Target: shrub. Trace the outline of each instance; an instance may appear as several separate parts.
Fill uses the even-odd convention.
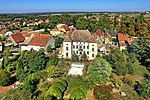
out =
[[[99,85],[98,87],[98,85],[94,87],[93,93],[96,99],[99,100],[112,100],[113,98],[113,96],[111,92],[112,92],[112,88],[109,86],[103,85]]]
[[[1,68],[0,73],[0,86],[9,85],[11,83],[11,79],[10,72],[9,74],[6,70],[2,70]]]

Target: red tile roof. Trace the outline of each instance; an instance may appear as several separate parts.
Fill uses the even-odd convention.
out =
[[[68,26],[67,25],[63,25],[59,28],[62,28],[66,30],[67,31],[69,31],[70,30]]]
[[[128,38],[127,40],[130,45],[133,41],[133,39],[132,38]]]
[[[12,34],[11,36],[14,40],[16,43],[23,42],[25,39],[25,37],[20,33],[16,34]]]
[[[3,29],[0,33],[1,34],[3,34],[7,32],[8,30],[7,29]]]
[[[126,46],[126,45],[125,41],[122,41],[118,43],[120,44],[118,45],[122,46]]]
[[[30,37],[32,35],[29,33],[23,33],[21,34],[25,37]]]
[[[130,45],[133,41],[133,39],[129,38],[127,38],[129,37],[125,35],[120,33],[119,35],[118,33],[118,40],[121,41],[127,41]]]
[[[96,34],[97,35],[100,37],[102,36],[102,31],[99,29],[97,29]]]
[[[38,46],[42,47],[46,45],[51,36],[50,34],[35,34],[31,40],[28,45],[31,45]]]
[[[129,38],[127,36],[121,33],[119,33],[118,36],[118,40],[123,41],[127,40]]]

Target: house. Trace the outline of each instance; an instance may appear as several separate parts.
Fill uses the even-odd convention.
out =
[[[59,31],[66,32],[70,30],[68,26],[67,25],[63,25],[57,29],[61,30]]]
[[[55,27],[57,27],[57,29],[63,32],[66,32],[70,30],[69,26],[65,24],[59,24]]]
[[[104,45],[100,45],[102,46],[98,47],[98,50],[101,54],[106,55],[110,53],[111,49],[110,50],[110,45],[106,44]]]
[[[10,36],[11,34],[15,34],[11,31],[7,31],[5,34],[5,36]]]
[[[22,43],[23,41],[24,43],[25,37],[20,33],[16,34],[11,34],[5,41],[5,46],[13,46],[11,45],[16,46]]]
[[[74,63],[72,63],[71,66],[70,71],[69,69],[68,75],[81,75],[79,76],[83,75],[83,72],[84,64]]]
[[[53,28],[50,32],[50,34],[53,36],[62,35],[65,34],[56,28],[54,30]]]
[[[134,41],[130,38],[127,38],[129,37],[121,33],[119,33],[118,36],[118,45],[120,48],[120,50],[124,50],[125,49],[130,45],[132,45],[130,44]]]
[[[102,54],[105,54],[106,50],[105,45],[102,45],[98,47],[98,51]]]
[[[3,36],[1,35],[5,35],[5,33],[9,30],[6,29],[4,29],[0,31],[0,35]]]
[[[107,30],[108,34],[112,37],[110,38],[116,39],[118,32],[117,30]]]
[[[36,50],[34,51],[40,51],[38,50],[42,48],[46,50],[48,46],[52,45],[50,46],[54,47],[54,43],[55,41],[53,37],[49,34],[32,34],[28,39],[23,42],[25,43],[22,43],[21,47],[21,51],[25,50],[29,50],[28,51],[32,49]]]
[[[63,42],[63,47],[62,54],[63,58],[67,58],[70,59],[72,58],[72,54],[74,53],[79,56],[80,59],[81,57],[84,53],[87,55],[88,60],[92,60],[96,57],[97,53],[97,43],[94,37],[92,36],[91,35],[89,31],[87,30],[74,30],[69,36],[65,37],[64,41]]]
[[[0,25],[0,29],[6,28],[6,26],[2,24]]]
[[[32,34],[27,32],[26,32],[21,32],[22,34],[25,38],[26,41]]]

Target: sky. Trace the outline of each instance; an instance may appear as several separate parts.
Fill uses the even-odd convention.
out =
[[[0,13],[24,13],[41,12],[101,12],[108,11],[112,12],[125,11],[150,11],[150,0],[1,0],[0,4]]]

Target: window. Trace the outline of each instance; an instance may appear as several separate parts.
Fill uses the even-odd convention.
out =
[[[66,45],[68,45],[67,43]]]
[[[82,52],[79,53],[82,54]]]
[[[68,53],[66,53],[66,57],[68,57]]]
[[[76,54],[78,54],[78,51],[76,51]]]
[[[93,44],[92,46],[94,46]]]
[[[92,48],[92,51],[94,51],[94,48]]]
[[[82,46],[80,46],[80,49],[82,49]]]
[[[78,45],[77,44],[76,49],[78,49]]]
[[[94,54],[92,54],[92,57],[94,57]]]
[[[87,49],[89,49],[89,46],[87,46]]]
[[[68,50],[68,47],[66,47],[66,50]]]
[[[89,51],[87,51],[88,56],[89,55]]]
[[[85,46],[82,47],[85,49]]]
[[[73,45],[73,48],[75,48],[75,45]]]

